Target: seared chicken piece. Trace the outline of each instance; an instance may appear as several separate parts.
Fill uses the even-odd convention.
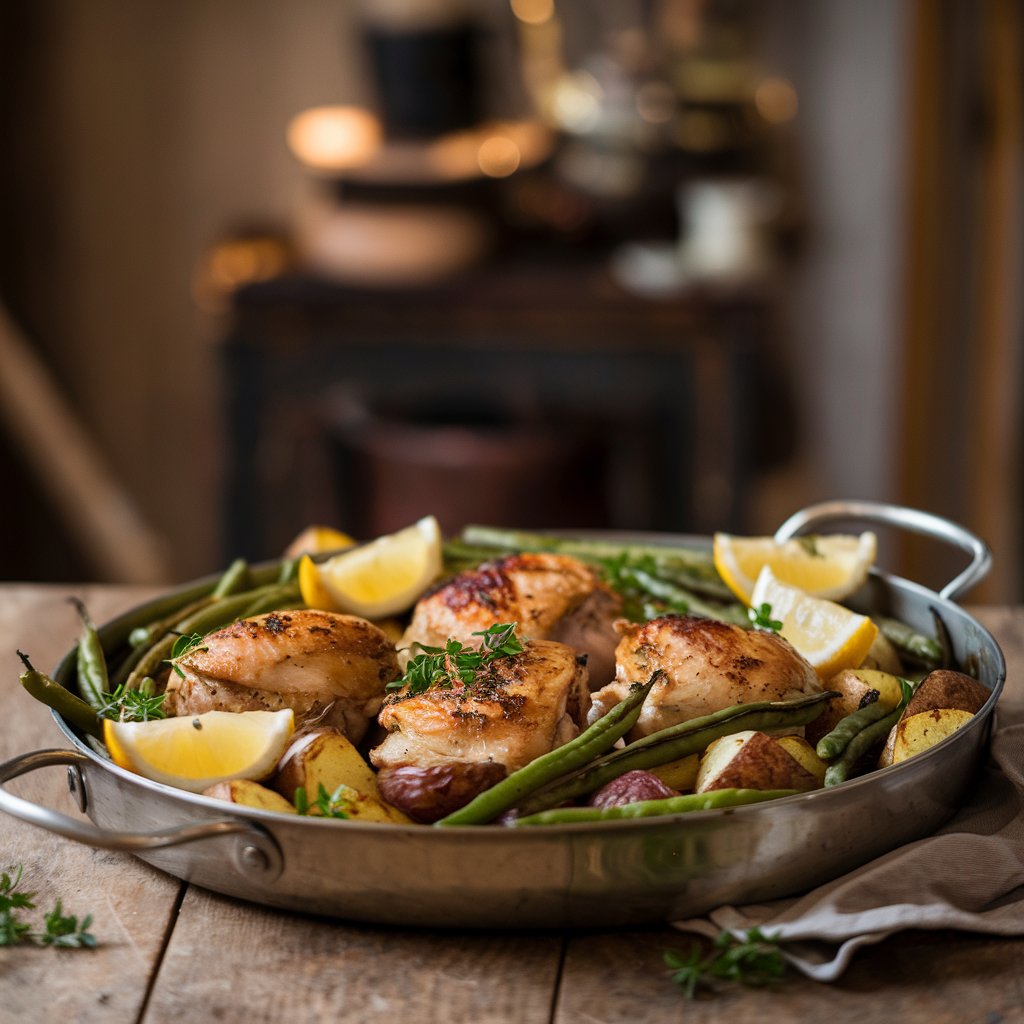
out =
[[[616,652],[616,680],[595,694],[589,720],[595,720],[624,698],[633,682],[646,682],[655,670],[660,669],[665,673],[652,688],[629,738],[636,739],[661,729],[741,703],[785,699],[818,692],[822,689],[814,669],[788,642],[773,632],[750,630],[714,620],[688,616],[668,615],[639,625],[620,620],[615,625],[621,636]]]
[[[591,686],[598,688],[613,679],[616,636],[612,625],[621,608],[621,598],[599,581],[595,571],[579,560],[557,554],[526,553],[508,556],[454,576],[421,599],[416,606],[410,623],[398,645],[403,663],[419,652],[416,648],[409,649],[414,642],[440,647],[452,636],[464,643],[480,643],[473,634],[498,623],[517,622],[521,636],[531,639],[548,639],[564,643],[586,656]]]
[[[525,643],[522,653],[489,661],[471,686],[434,684],[421,693],[410,694],[407,688],[387,696],[378,721],[389,732],[384,741],[370,752],[370,759],[379,770],[378,781],[385,799],[420,821],[433,820],[463,804],[496,781],[576,736],[585,720],[590,701],[586,667],[573,649],[558,642],[538,640]],[[446,791],[430,796],[438,788]]]
[[[362,618],[314,610],[279,611],[240,621],[205,637],[201,644],[178,659],[168,682],[166,703],[171,714],[180,716],[216,710],[233,712],[293,708],[299,721],[317,720],[336,727],[357,743],[381,705],[387,683],[400,676],[394,645],[380,629]]]

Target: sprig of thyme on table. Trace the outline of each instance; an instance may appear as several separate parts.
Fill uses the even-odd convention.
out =
[[[482,638],[480,648],[467,646],[452,637],[443,648],[414,643],[423,652],[410,659],[403,677],[388,684],[387,691],[406,689],[409,696],[421,694],[433,686],[448,688],[458,685],[469,689],[475,684],[482,670],[499,658],[511,657],[524,651],[523,645],[516,633],[517,623],[502,623],[471,634]]]
[[[687,954],[677,950],[666,950],[663,955],[666,965],[672,969],[672,980],[681,987],[686,998],[694,999],[701,988],[714,989],[726,981],[757,987],[779,983],[786,974],[787,964],[778,945],[778,935],[768,936],[755,927],[750,929],[743,938],[737,938],[730,932],[724,931],[716,938],[710,951],[705,954],[701,943],[693,941]]]
[[[0,946],[12,946],[22,943],[63,948],[89,948],[97,946],[97,940],[88,930],[92,922],[92,914],[88,915],[79,922],[78,917],[64,914],[60,898],[56,900],[53,909],[44,916],[42,932],[35,929],[17,912],[36,909],[35,892],[28,892],[20,889],[23,871],[22,865],[11,869],[14,873],[3,872],[0,876]]]

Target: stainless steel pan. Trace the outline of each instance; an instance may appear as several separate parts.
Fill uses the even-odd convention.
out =
[[[477,927],[606,926],[660,922],[700,914],[720,904],[767,900],[801,892],[937,829],[963,802],[987,745],[1005,673],[1004,657],[991,635],[953,600],[987,572],[991,557],[985,543],[957,525],[923,512],[876,503],[832,502],[799,512],[779,530],[780,540],[840,520],[888,523],[952,543],[970,555],[970,566],[939,593],[876,570],[850,604],[859,610],[893,616],[931,635],[940,621],[955,660],[993,691],[984,708],[959,732],[920,756],[847,784],[763,804],[662,818],[516,830],[493,827],[435,829],[300,818],[240,807],[166,787],[120,769],[92,751],[58,715],[54,718],[70,747],[24,754],[0,766],[0,810],[91,846],[133,853],[158,868],[210,890],[269,905],[342,918],[409,925]],[[8,780],[46,765],[67,765],[70,791],[93,825],[30,803],[3,788]],[[73,652],[62,662],[56,676],[66,686],[73,677]],[[123,617],[102,628],[105,639],[123,633]],[[708,539],[671,537],[707,548]]]

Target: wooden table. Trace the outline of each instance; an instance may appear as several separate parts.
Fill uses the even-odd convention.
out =
[[[0,949],[0,1024],[41,1021],[120,1022],[357,1022],[588,1024],[596,1022],[774,1022],[805,1021],[951,1024],[1024,1022],[1024,940],[993,939],[952,932],[908,933],[861,951],[843,980],[828,987],[796,976],[774,991],[737,990],[686,1003],[662,964],[662,951],[689,941],[667,927],[613,932],[495,933],[417,931],[333,922],[244,904],[182,883],[127,855],[95,851],[5,816],[0,823],[0,870],[22,863],[28,887],[37,891],[41,913],[59,896],[67,914],[94,914],[95,951],[57,951],[26,946]],[[0,585],[0,638],[5,668],[0,675],[0,762],[30,750],[63,745],[47,711],[20,690],[16,647],[28,652],[39,666],[51,669],[76,638],[77,619],[65,599],[72,591],[83,598],[99,622],[148,596],[136,588]],[[999,639],[1010,665],[1004,702],[1024,700],[1024,609],[984,608],[976,613]],[[12,791],[54,809],[72,813],[64,769],[46,769],[11,782]]]

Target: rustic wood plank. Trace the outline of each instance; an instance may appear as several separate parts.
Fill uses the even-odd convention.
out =
[[[965,1021],[987,1021],[1014,1024],[1024,1021],[1024,976],[1021,969],[1024,940],[1005,941],[950,932],[921,933],[909,932],[861,952],[841,981],[826,985],[795,975],[769,990],[733,986],[689,1002],[674,984],[661,959],[666,948],[688,949],[689,937],[666,929],[649,931],[577,937],[569,946],[554,1024],[619,1024],[684,1020],[689,1024],[725,1021],[731,1024],[829,1020],[829,1024],[884,1024],[896,1020],[904,1024],[960,1024]]]
[[[91,930],[100,943],[98,949],[61,951],[24,947],[0,949],[0,1024],[20,1024],[33,1020],[67,1020],[113,1024],[137,1020],[181,884],[127,855],[100,851],[63,839],[4,815],[0,819],[0,871],[16,864],[23,865],[26,888],[38,892],[38,910],[29,917],[36,923],[59,897],[65,913],[95,916]],[[49,671],[75,639],[78,624],[73,609],[66,603],[69,587],[0,587],[0,654],[4,667],[0,679],[0,761],[34,750],[66,745],[46,708],[29,698],[18,684],[20,668],[14,649],[25,649],[39,668]],[[62,769],[52,767],[12,781],[10,791],[44,806],[76,817]],[[105,588],[76,588],[100,621],[139,600],[140,591]]]
[[[482,1024],[533,1024],[549,1021],[562,947],[559,934],[531,934],[412,931],[332,922],[248,905],[194,888],[188,891],[145,1018],[147,1024],[176,1024],[200,1005],[207,1020],[243,1020],[248,1024],[311,1021],[358,1021],[362,1024],[391,1024],[395,1021]]]

